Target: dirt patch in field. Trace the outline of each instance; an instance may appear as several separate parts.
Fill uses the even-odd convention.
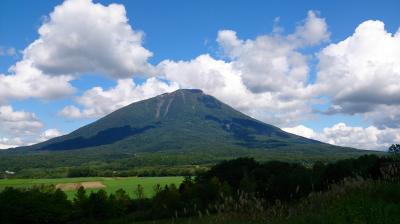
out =
[[[106,186],[102,183],[98,181],[92,181],[94,182],[89,182],[71,183],[67,183],[57,184],[56,187],[58,189],[60,189],[64,191],[71,190],[76,190],[80,188],[81,186],[85,188],[83,189],[96,189],[105,188]]]

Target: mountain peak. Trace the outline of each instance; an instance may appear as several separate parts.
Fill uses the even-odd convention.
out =
[[[181,91],[186,92],[192,93],[195,94],[206,94],[200,89],[181,89]]]
[[[186,95],[205,95],[203,91],[199,89],[179,89],[172,92],[163,93],[163,94],[156,96],[153,98],[159,99],[167,97],[172,97],[179,96],[179,95],[183,97]],[[133,104],[135,104],[134,102]]]
[[[186,95],[184,94],[198,95],[202,95],[205,93],[201,90],[199,89],[179,89],[172,92],[168,93],[166,93],[162,94],[155,97],[159,97],[163,98],[161,97],[172,96],[176,96],[177,94]]]
[[[186,93],[185,92],[197,94],[204,94],[204,92],[200,89],[179,89],[174,92],[182,92]]]

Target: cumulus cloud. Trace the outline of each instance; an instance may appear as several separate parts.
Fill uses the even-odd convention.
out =
[[[32,135],[43,127],[42,122],[37,118],[35,114],[29,112],[21,111],[16,111],[10,106],[0,106],[0,131],[12,134],[16,136]]]
[[[57,137],[62,135],[62,133],[57,129],[48,129],[46,130],[40,134],[40,135],[37,141],[40,142],[41,142]]]
[[[395,129],[389,128],[381,130],[373,126],[365,127],[355,127],[349,126],[344,123],[339,123],[330,127],[324,128],[322,132],[316,132],[312,129],[301,125],[293,127],[287,128],[283,128],[285,131],[305,137],[310,138],[331,144],[336,145],[343,146],[352,147],[360,149],[375,150],[387,150],[391,144],[400,142],[400,129]]]
[[[0,106],[0,149],[6,149],[20,146],[29,145],[47,140],[61,135],[62,133],[56,129],[48,129],[42,132],[41,132],[44,127],[44,125],[37,117],[34,113],[23,111],[18,111],[14,110],[12,106],[8,105]]]
[[[124,6],[120,4],[112,4],[105,6],[98,3],[94,3],[90,0],[68,0],[56,7],[47,19],[39,29],[39,38],[27,47],[24,51],[24,58],[32,60],[37,68],[48,74],[78,74],[90,72],[98,72],[118,78],[125,78],[130,77],[134,74],[150,74],[151,66],[147,63],[147,59],[152,56],[151,52],[142,46],[143,36],[142,32],[134,31],[129,24]]]
[[[34,113],[23,111],[16,111],[12,106],[8,105],[0,106],[0,149],[5,149],[25,145],[31,144],[32,140],[34,142],[44,125],[37,117]],[[47,135],[52,133],[51,132],[47,132]]]
[[[55,129],[47,129],[39,134],[35,134],[39,132],[31,133],[29,133],[28,136],[25,134],[23,136],[19,137],[8,138],[6,137],[0,137],[0,149],[6,149],[30,145],[45,141],[62,135],[62,134],[59,130]]]
[[[117,79],[131,76],[135,74],[151,75],[153,70],[147,60],[153,54],[142,46],[143,33],[132,29],[128,22],[124,6],[119,4],[112,4],[105,6],[98,3],[94,3],[90,0],[67,0],[55,8],[39,29],[39,37],[24,50],[22,59],[9,69],[9,74],[0,74],[0,102],[5,102],[11,99],[24,99],[29,98],[52,99],[68,96],[73,93],[74,89],[70,83],[77,75],[85,73],[101,73]],[[12,49],[0,48],[0,54],[12,54]]]
[[[2,137],[4,138],[0,138],[0,150],[2,149],[6,149],[15,147],[19,146],[23,144],[23,141],[19,138],[8,138]]]
[[[59,115],[60,115],[67,118],[73,119],[77,119],[82,118],[84,117],[79,108],[73,105],[67,105],[69,106],[65,106],[60,112],[59,110]]]
[[[324,94],[330,97],[332,105],[325,113],[330,113],[365,114],[367,117],[372,119],[375,125],[381,128],[386,127],[393,127],[394,122],[399,128],[399,114],[392,111],[399,111],[400,107],[400,32],[393,34],[386,31],[383,22],[369,20],[359,25],[356,29],[353,35],[338,43],[331,44],[322,50],[319,54],[319,66],[317,80],[314,88],[318,90],[320,94]]]
[[[299,46],[310,45],[314,45],[322,43],[320,42],[325,42],[329,40],[330,36],[330,32],[328,31],[328,27],[326,22],[324,18],[318,17],[317,13],[313,11],[309,11],[307,17],[302,25],[297,26],[295,33],[289,36],[289,39],[296,42]]]
[[[358,127],[354,127],[348,126],[344,123],[339,123],[329,128],[324,128],[322,135],[320,139],[325,141],[331,144],[345,146],[351,146],[356,148],[367,149],[373,149],[379,146],[378,135],[381,134],[377,128],[372,126],[366,128]]]
[[[46,75],[32,65],[32,61],[28,60],[24,60],[17,63],[10,68],[11,75],[0,74],[0,102],[4,102],[10,99],[41,98],[39,99],[56,99],[73,93],[75,90],[69,82],[73,77],[66,75],[62,75],[55,77]]]
[[[281,129],[287,132],[301,136],[308,138],[314,139],[318,138],[317,135],[317,134],[314,130],[303,125],[298,125],[298,126],[283,128]]]
[[[102,87],[95,87],[87,91],[75,100],[84,108],[82,110],[75,106],[71,105],[64,107],[59,113],[61,116],[73,119],[80,118],[89,118],[102,116],[122,107],[137,101],[143,100],[160,94],[176,90],[179,86],[175,83],[167,83],[156,78],[150,78],[141,84],[137,84],[131,79],[122,79],[118,81],[116,86],[105,91]]]
[[[236,32],[229,30],[225,30],[219,31],[217,40],[222,49],[223,53],[230,58],[233,67],[237,70],[241,71],[244,84],[253,92],[257,93],[264,92],[275,92],[284,89],[295,89],[303,88],[307,84],[309,72],[308,60],[307,56],[299,52],[299,49],[304,47],[318,44],[329,39],[329,33],[324,19],[319,17],[311,10],[303,24],[299,25],[294,33],[287,36],[280,35],[279,33],[275,33],[268,35],[263,35],[259,36],[255,39],[242,40],[238,38]]]
[[[300,87],[307,82],[309,70],[306,57],[294,50],[294,46],[288,42],[283,40],[281,36],[260,36],[253,40],[247,40],[245,41],[238,39],[235,32],[230,30],[224,30],[219,32],[218,37],[218,41],[232,61],[232,66],[237,70],[241,72],[244,84],[253,92],[257,93],[266,92],[273,92],[281,90],[283,88]]]

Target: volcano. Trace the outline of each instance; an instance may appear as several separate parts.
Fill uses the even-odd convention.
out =
[[[318,141],[309,139],[286,132],[277,127],[262,122],[248,116],[236,110],[212,96],[196,89],[181,89],[171,93],[167,93],[145,100],[131,104],[115,111],[104,117],[69,134],[52,139],[26,148],[31,150],[48,151],[77,150],[96,147],[135,152],[177,151],[227,148],[234,149],[238,148],[253,149],[301,149],[314,148],[331,150],[336,147]]]

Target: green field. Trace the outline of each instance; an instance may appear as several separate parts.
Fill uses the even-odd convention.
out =
[[[103,188],[109,193],[113,193],[119,189],[123,189],[132,197],[134,197],[134,190],[137,186],[139,184],[144,187],[144,193],[146,197],[150,197],[154,194],[153,187],[158,184],[162,186],[169,184],[174,184],[179,185],[182,181],[184,177],[118,177],[114,178],[110,177],[85,177],[81,178],[68,178],[46,179],[4,179],[0,180],[0,191],[6,187],[25,188],[34,186],[45,185],[54,185],[68,183],[95,182],[100,182],[107,187]],[[71,200],[74,196],[76,190],[65,190],[66,193]],[[97,189],[91,189],[92,191]]]

